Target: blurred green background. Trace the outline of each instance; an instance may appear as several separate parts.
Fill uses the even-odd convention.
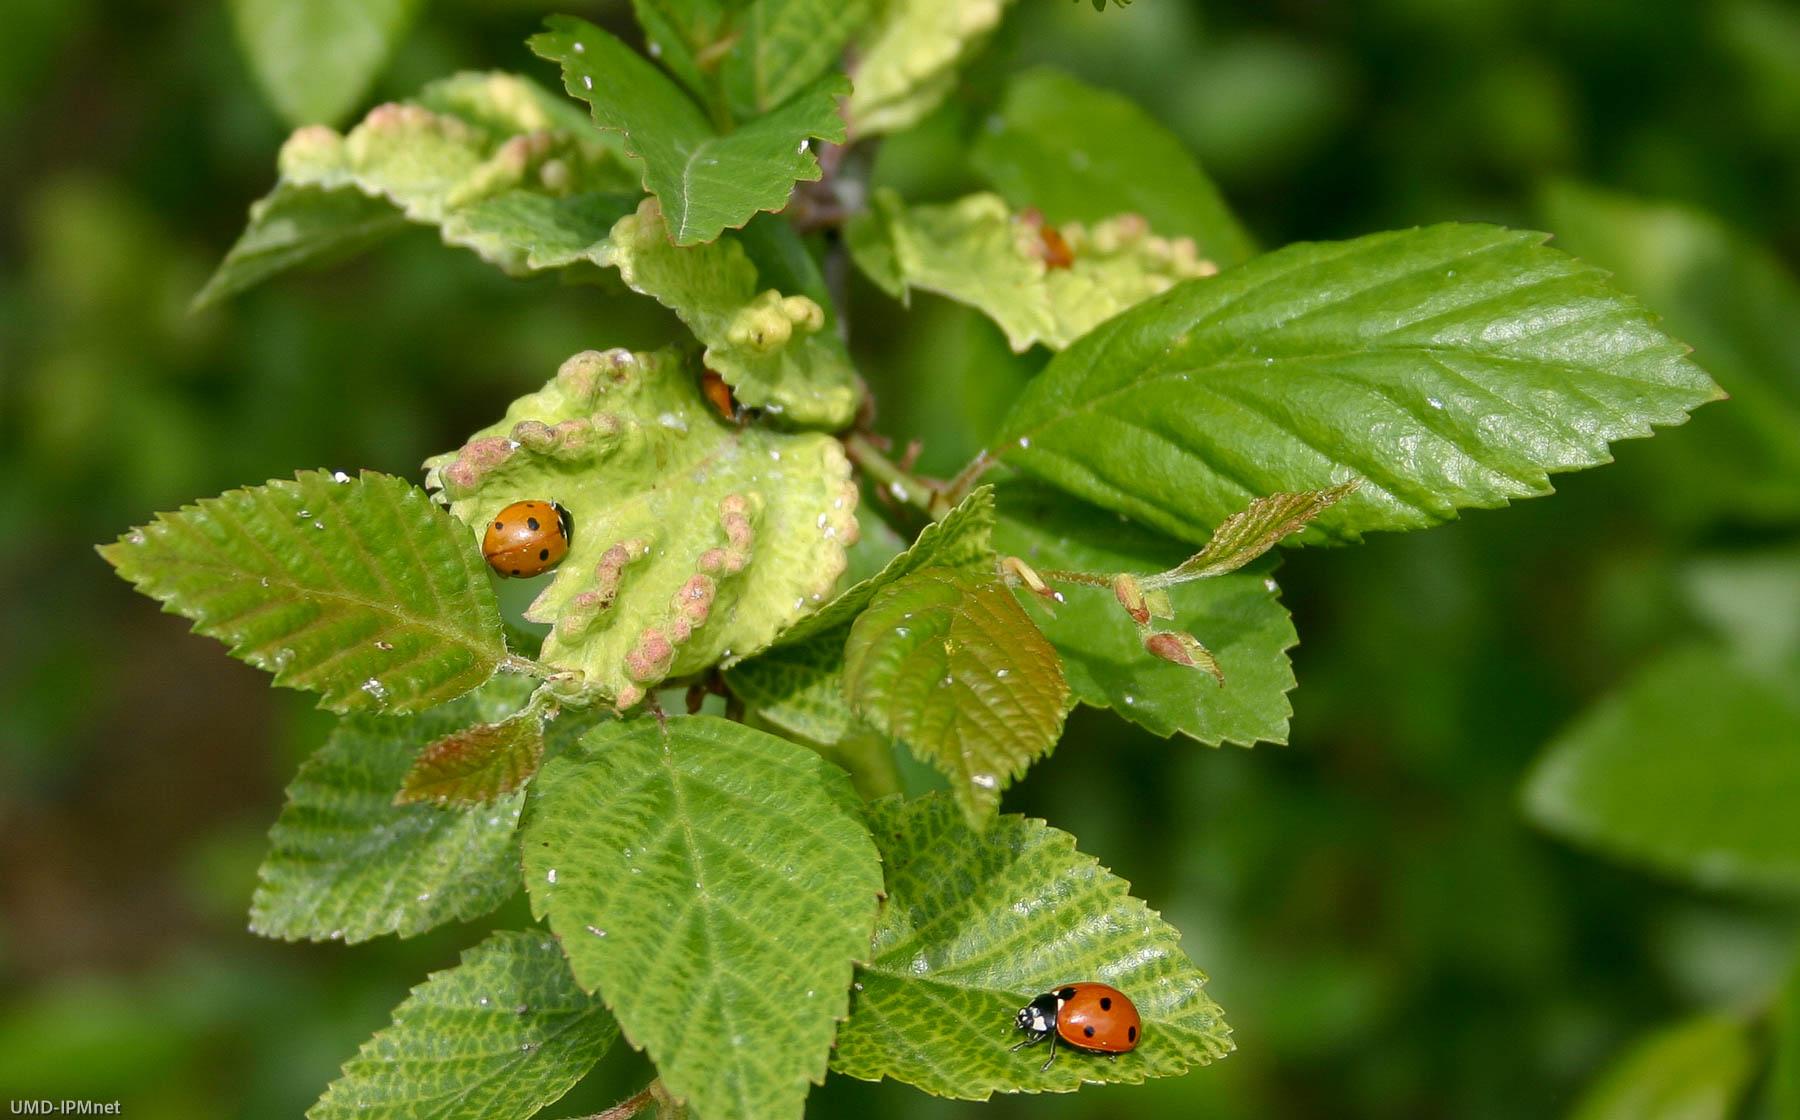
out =
[[[1702,1010],[1754,1016],[1789,971],[1799,914],[1781,902],[1700,891],[1586,854],[1538,832],[1520,813],[1519,785],[1539,750],[1579,712],[1664,651],[1710,634],[1687,577],[1696,560],[1794,541],[1800,519],[1800,8],[1771,0],[1646,4],[1615,0],[1381,0],[1363,4],[1140,1],[1126,9],[1023,0],[954,98],[919,131],[880,150],[874,177],[928,199],[968,188],[963,152],[1013,67],[1045,61],[1136,97],[1189,143],[1265,246],[1456,218],[1533,226],[1617,272],[1736,398],[1653,440],[1619,446],[1617,466],[1559,480],[1558,496],[1353,549],[1290,554],[1281,577],[1301,634],[1292,746],[1223,751],[1152,739],[1103,713],[1078,712],[1057,752],[1006,799],[1069,830],[1177,925],[1235,1026],[1239,1052],[1220,1065],[1156,1085],[972,1106],[836,1079],[812,1098],[819,1117],[1533,1117],[1565,1114],[1606,1063],[1648,1029]],[[476,938],[468,929],[350,948],[265,943],[244,930],[255,868],[285,784],[327,720],[115,580],[91,548],[161,508],[314,465],[411,473],[583,347],[654,343],[671,321],[647,304],[552,280],[512,281],[421,230],[350,265],[282,280],[201,315],[186,305],[269,183],[284,128],[249,76],[222,5],[122,0],[9,0],[0,55],[0,626],[0,1096],[119,1098],[130,1117],[297,1116],[409,988]],[[925,470],[953,471],[1042,357],[1015,358],[972,311],[924,298],[906,315],[872,287],[852,290],[858,357],[881,396],[881,431],[925,440]],[[521,44],[547,11],[572,10],[626,30],[624,5],[437,0],[378,81],[369,105],[460,67],[501,67],[552,78]],[[643,1061],[621,1048],[551,1116],[593,1111],[643,1083]],[[1748,1106],[1775,1115],[1759,1083]]]

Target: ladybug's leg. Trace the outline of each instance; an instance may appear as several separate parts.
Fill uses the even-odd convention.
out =
[[[1110,1053],[1106,1055],[1109,1061],[1116,1062],[1118,1057],[1118,1053]]]
[[[1057,1035],[1053,1032],[1048,1035],[1050,1042],[1050,1051],[1049,1056],[1041,1068],[1040,1072],[1046,1072],[1054,1061],[1056,1054]]]
[[[1033,1033],[1024,1040],[1011,1047],[1009,1052],[1015,1052],[1020,1049],[1029,1046],[1041,1043],[1047,1038],[1054,1037],[1050,1034],[1042,1033]]]

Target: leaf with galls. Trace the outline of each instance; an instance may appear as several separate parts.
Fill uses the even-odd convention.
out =
[[[905,300],[914,288],[944,295],[977,308],[1000,325],[1013,349],[1021,352],[1038,343],[1060,350],[1104,320],[1187,279],[1212,275],[1219,270],[1199,256],[1192,239],[1157,237],[1140,215],[1123,214],[1092,224],[1047,225],[1039,215],[1013,211],[998,194],[973,194],[948,205],[907,207],[892,191],[879,191],[872,209],[850,223],[848,240],[858,265],[890,294]]]
[[[413,101],[380,105],[345,134],[318,124],[299,129],[285,142],[278,160],[280,178],[274,190],[251,208],[249,225],[194,302],[200,307],[218,301],[289,268],[348,255],[412,223],[438,226],[445,243],[469,248],[510,274],[564,266],[588,256],[640,193],[617,138],[595,133],[578,109],[528,80],[504,73],[462,73],[426,86]]]
[[[585,673],[585,685],[623,708],[663,681],[741,659],[768,645],[781,630],[820,605],[845,567],[845,547],[856,539],[856,490],[840,443],[824,435],[739,427],[721,419],[699,394],[699,369],[669,350],[645,355],[617,350],[577,354],[543,389],[514,401],[501,421],[479,432],[459,450],[428,461],[428,486],[438,489],[473,536],[505,505],[524,498],[556,500],[572,515],[570,552],[525,614],[530,620],[553,624],[540,657],[551,666]]]
[[[646,198],[634,214],[623,217],[612,229],[603,251],[594,258],[598,263],[617,267],[625,284],[673,309],[707,347],[704,362],[730,385],[739,404],[766,411],[785,425],[838,429],[850,424],[858,404],[857,380],[843,340],[827,328],[824,307],[806,294],[778,291],[765,280],[734,234],[710,243],[683,247],[672,243],[660,203]]]
[[[859,138],[904,130],[928,115],[955,87],[958,69],[984,45],[1012,0],[890,0],[860,40],[855,85],[847,110]]]

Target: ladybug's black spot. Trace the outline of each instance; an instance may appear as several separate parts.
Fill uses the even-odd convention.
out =
[[[526,519],[529,530],[535,532],[540,529],[540,522],[534,517]]]
[[[517,576],[521,575],[521,570],[515,567],[510,570],[510,574],[513,576]]]
[[[493,523],[496,530],[504,530],[504,523],[501,521],[497,521]]]
[[[1065,1001],[1073,998],[1076,993],[1074,987],[1069,987],[1061,990],[1058,994],[1058,998]]]
[[[1100,1001],[1100,1006],[1103,1011],[1106,1011],[1111,1009],[1112,1002],[1110,997],[1102,997]]]
[[[539,557],[540,561],[547,561],[549,558],[549,552],[548,548],[540,549]]]
[[[1138,1033],[1138,1029],[1135,1025],[1128,1028],[1128,1041],[1135,1041]]]
[[[1085,1037],[1092,1038],[1095,1034],[1095,1028],[1092,1026],[1085,1027],[1083,1032]]]

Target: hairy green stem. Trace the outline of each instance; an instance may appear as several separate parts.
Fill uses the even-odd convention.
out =
[[[942,488],[938,496],[947,510],[960,503],[980,479],[997,463],[984,448],[978,452],[965,467]]]
[[[576,1119],[581,1120],[629,1120],[653,1105],[657,1107],[659,1116],[678,1116],[685,1110],[676,1105],[658,1079],[650,1082],[642,1091],[601,1112]]]
[[[1111,577],[1105,574],[1060,570],[1037,570],[1037,574],[1045,581],[1069,583],[1110,589],[1112,585]]]
[[[522,674],[546,680],[553,676],[557,671],[546,665],[533,659],[515,654],[507,654],[498,665],[500,670]]]

